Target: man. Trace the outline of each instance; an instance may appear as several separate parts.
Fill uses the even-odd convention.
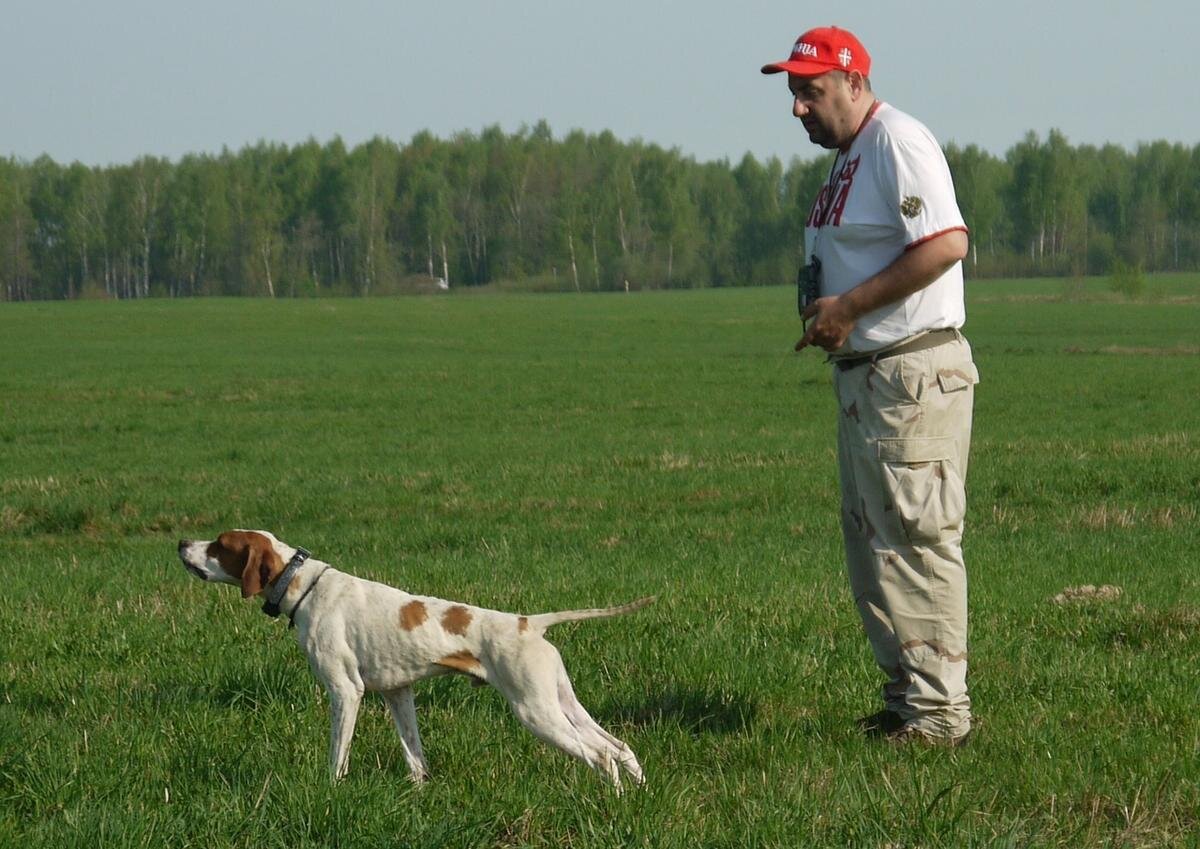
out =
[[[835,152],[830,175],[814,202],[806,226],[807,275],[818,286],[802,311],[807,327],[795,350],[816,346],[829,353],[839,407],[838,447],[843,532],[851,589],[877,662],[886,673],[883,710],[860,721],[867,732],[892,738],[958,746],[972,728],[967,688],[967,592],[961,545],[974,385],[979,381],[968,344],[959,331],[965,321],[962,264],[969,243],[944,155],[931,133],[914,119],[875,98],[869,81],[870,57],[857,38],[843,29],[817,28],[798,37],[789,59],[762,67],[763,74],[787,72],[794,113],[814,143]]]

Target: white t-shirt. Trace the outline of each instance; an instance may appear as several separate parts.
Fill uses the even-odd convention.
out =
[[[912,117],[878,101],[846,152],[838,152],[829,180],[817,196],[805,228],[806,254],[821,261],[821,294],[826,297],[847,292],[890,264],[905,251],[948,231],[967,229],[957,205],[951,175],[942,150],[928,129]],[[962,265],[959,261],[924,289],[900,301],[862,316],[838,355],[872,353],[929,330],[961,327],[965,321]]]

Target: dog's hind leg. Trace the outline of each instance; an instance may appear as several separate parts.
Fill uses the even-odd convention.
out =
[[[618,764],[629,773],[637,784],[645,784],[644,774],[634,754],[628,745],[608,732],[594,720],[578,700],[565,670],[560,663],[558,683],[558,696],[560,705],[567,718],[581,735],[589,735],[597,748],[605,751],[614,763]]]
[[[418,783],[424,781],[429,774],[423,751],[418,729],[413,694],[409,686],[383,693],[388,705],[395,725],[401,739],[403,752],[413,780]]]
[[[559,698],[558,683],[562,667],[559,655],[552,645],[543,641],[527,645],[519,669],[521,673],[519,686],[510,680],[508,675],[497,675],[492,683],[503,694],[520,722],[540,739],[581,760],[608,778],[620,790],[619,768],[611,755],[611,748],[585,724],[576,725],[564,711]]]
[[[514,711],[520,721],[538,738],[577,758],[607,777],[619,792],[620,786],[619,771],[607,748],[598,746],[592,735],[585,729],[577,728],[562,711],[556,702],[549,705],[544,704],[532,705],[525,703],[513,705]]]

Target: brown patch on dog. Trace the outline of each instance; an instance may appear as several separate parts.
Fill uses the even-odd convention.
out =
[[[411,631],[422,625],[428,618],[427,610],[423,602],[415,600],[403,606],[400,610],[399,617],[400,627],[406,631]]]
[[[473,618],[470,612],[465,606],[456,605],[449,608],[444,614],[441,620],[441,625],[446,632],[460,636],[465,634]]]
[[[268,538],[258,533],[243,531],[227,531],[209,544],[206,551],[207,555],[217,560],[224,572],[232,577],[240,578],[242,585],[242,597],[247,598],[256,595],[284,570],[285,565]]]
[[[460,672],[474,676],[478,675],[484,670],[478,658],[465,649],[446,656],[437,661],[436,664]]]
[[[207,556],[216,559],[223,570],[231,576],[240,578],[247,562],[247,554],[250,545],[248,533],[231,531],[223,533],[215,540],[209,543],[206,549]]]
[[[528,618],[525,616],[520,616],[518,620],[518,633],[523,634],[527,631],[529,627]]]

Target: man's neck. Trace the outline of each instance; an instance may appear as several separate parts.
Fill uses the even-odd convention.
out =
[[[880,103],[872,94],[864,93],[862,100],[863,102],[861,107],[857,114],[858,119],[855,130],[845,142],[839,146],[839,150],[842,154],[847,152],[863,128],[873,115]]]

